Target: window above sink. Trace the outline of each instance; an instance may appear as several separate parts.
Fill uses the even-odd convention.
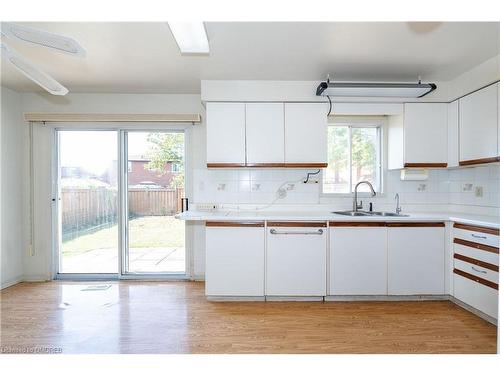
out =
[[[380,116],[334,116],[329,120],[328,133],[328,166],[323,173],[322,190],[323,195],[330,196],[352,194],[355,186],[359,181],[366,180],[372,183],[377,193],[382,192],[382,129],[385,119]],[[359,192],[369,192],[360,188]]]

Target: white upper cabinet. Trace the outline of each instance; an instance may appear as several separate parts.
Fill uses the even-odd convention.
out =
[[[328,106],[324,103],[285,103],[285,163],[311,164],[327,164],[327,120]]]
[[[448,157],[447,152],[447,112],[448,108],[446,103],[406,103],[404,109],[404,149],[405,157],[404,164],[410,166],[413,164],[433,167],[446,167]]]
[[[448,104],[448,127],[447,131],[448,135],[448,167],[457,167],[459,164],[459,104],[458,100],[457,100]]]
[[[207,103],[206,107],[207,125],[207,164],[237,164],[244,165],[246,161],[245,148],[245,103]]]
[[[497,108],[497,134],[498,138],[497,145],[497,155],[500,156],[500,83],[497,83]]]
[[[491,85],[459,99],[460,161],[461,165],[477,164],[496,161],[498,154],[498,89],[497,85]]]
[[[404,116],[389,116],[388,127],[388,169],[398,169],[406,167],[439,167],[443,168],[447,166],[448,160],[448,103],[406,103],[404,106]]]
[[[221,103],[209,102],[207,106],[207,167],[214,167],[315,167],[327,167],[327,106],[323,103]]]
[[[284,163],[284,107],[283,103],[246,103],[246,161],[248,165],[272,163]]]

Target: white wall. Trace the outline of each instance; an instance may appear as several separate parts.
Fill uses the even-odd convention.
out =
[[[22,120],[21,99],[21,94],[1,86],[1,123],[0,127],[1,161],[0,165],[1,177],[1,204],[1,224],[0,228],[1,252],[0,260],[1,264],[1,288],[7,287],[23,279],[23,256],[27,251],[26,232],[27,189],[28,185],[26,180],[28,127]]]
[[[201,80],[201,100],[206,101],[285,101],[326,102],[326,98],[315,96],[316,89],[320,81],[280,81],[224,80]],[[437,89],[429,94],[422,98],[360,98],[338,97],[333,98],[335,103],[350,102],[356,102],[360,103],[375,102],[450,102],[461,96],[471,92],[500,79],[500,55],[496,55],[450,81],[435,81]]]
[[[246,80],[201,80],[201,98],[204,102],[215,101],[271,101],[326,102],[326,97],[320,96],[316,96],[316,89],[321,81],[266,81],[262,80],[258,81]],[[367,97],[337,97],[333,98],[334,102],[380,102],[384,103],[407,102],[441,102],[448,101],[450,96],[448,82],[435,82],[439,88],[420,99],[416,98],[381,98]]]

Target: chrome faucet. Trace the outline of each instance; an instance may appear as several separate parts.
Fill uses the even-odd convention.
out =
[[[399,193],[396,193],[395,196],[396,203],[396,207],[395,212],[399,215],[401,213],[402,209],[400,205],[400,198]]]
[[[376,195],[376,193],[372,185],[369,181],[359,181],[355,186],[354,192],[353,209],[354,212],[357,212],[358,210],[363,208],[363,205],[362,200],[359,205],[358,203],[357,200],[357,190],[359,185],[363,184],[367,184],[369,187],[371,191],[372,197]]]

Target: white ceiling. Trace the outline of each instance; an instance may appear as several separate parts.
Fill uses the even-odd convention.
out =
[[[8,44],[50,74],[73,92],[121,92],[200,93],[200,79],[308,80],[322,80],[328,72],[337,80],[416,80],[419,74],[425,80],[445,81],[452,79],[484,61],[500,53],[500,23],[289,23],[206,23],[211,52],[209,56],[181,56],[166,23],[23,23],[26,25],[76,38],[87,51],[87,58],[81,59],[58,53],[33,45],[7,40]],[[8,64],[1,64],[1,84],[19,91],[42,91],[32,83]]]

